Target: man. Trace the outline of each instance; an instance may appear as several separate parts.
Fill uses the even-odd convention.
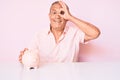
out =
[[[22,56],[26,50],[37,50],[40,56],[40,63],[46,63],[63,62],[77,62],[78,60],[79,51],[80,49],[79,44],[82,43],[88,42],[90,40],[96,39],[100,34],[100,33],[99,29],[95,26],[85,21],[79,19],[72,15],[69,11],[69,9],[67,5],[62,1],[55,1],[51,6],[49,14],[50,22],[50,29],[45,31],[44,30],[37,34],[30,48],[26,48],[22,51],[21,52],[19,56],[19,60],[22,64]],[[70,21],[76,25],[77,26],[66,26],[67,21]]]

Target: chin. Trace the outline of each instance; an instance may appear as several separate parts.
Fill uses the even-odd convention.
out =
[[[63,26],[59,24],[60,25],[55,25],[56,28],[62,28]]]

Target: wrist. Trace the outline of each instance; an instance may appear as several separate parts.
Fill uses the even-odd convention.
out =
[[[71,13],[68,18],[69,19],[67,20],[72,22],[74,17],[73,15],[72,17]]]

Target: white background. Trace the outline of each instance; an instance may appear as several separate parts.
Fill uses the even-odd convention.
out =
[[[0,0],[0,62],[10,62],[17,61],[19,53],[22,50],[28,45],[30,41],[33,37],[35,32],[45,27],[49,27],[49,17],[48,19],[49,8],[52,2],[54,2],[54,0]],[[90,42],[86,45],[82,45],[81,50],[80,60],[83,61],[109,61],[120,61],[120,30],[119,32],[120,28],[120,9],[119,4],[120,6],[120,1],[118,0],[64,0],[69,7],[70,8],[70,12],[75,16],[81,19],[89,22],[94,24],[95,25],[101,30],[101,34],[99,38],[95,40]]]

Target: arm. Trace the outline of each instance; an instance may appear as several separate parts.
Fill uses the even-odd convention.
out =
[[[85,41],[88,41],[96,38],[100,35],[100,31],[96,26],[85,21],[79,19],[70,14],[69,9],[65,3],[61,1],[59,3],[61,4],[62,8],[61,10],[65,12],[64,15],[59,15],[62,17],[67,20],[72,22],[81,30],[85,33]]]
[[[100,31],[96,26],[85,21],[79,19],[71,15],[69,18],[69,21],[73,22],[76,26],[77,25],[78,28],[82,30],[85,34],[85,41],[88,41],[96,38],[100,35]]]

